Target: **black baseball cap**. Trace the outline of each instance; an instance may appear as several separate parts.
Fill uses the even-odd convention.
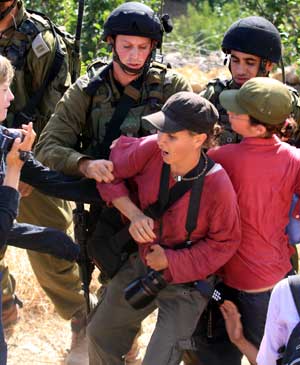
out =
[[[214,105],[204,98],[199,95],[192,92],[179,92],[171,96],[162,107],[161,111],[142,117],[142,119],[149,122],[158,130],[165,133],[175,133],[183,130],[187,130],[201,134],[202,133],[210,134],[212,131],[215,124],[218,120],[219,116],[218,112]]]

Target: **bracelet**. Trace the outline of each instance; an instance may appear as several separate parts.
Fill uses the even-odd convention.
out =
[[[33,157],[33,155],[32,151],[27,151],[19,150],[19,159],[24,162],[28,161],[29,159]]]

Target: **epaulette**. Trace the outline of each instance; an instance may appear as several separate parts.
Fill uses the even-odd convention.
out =
[[[155,70],[155,68],[166,71],[168,68],[168,66],[163,63],[157,62],[158,61],[153,61],[151,64],[150,68],[154,68]]]
[[[100,65],[99,61],[94,60],[87,68],[87,73],[90,79],[89,83],[88,84],[84,89],[85,92],[90,96],[94,96],[106,77],[112,65],[112,63],[107,63],[103,64],[103,61],[101,65]]]
[[[22,21],[17,30],[22,33],[33,39],[40,33],[46,30],[50,30],[52,28],[51,27],[47,19],[45,19],[41,16],[37,14],[26,11],[27,18],[26,19]]]

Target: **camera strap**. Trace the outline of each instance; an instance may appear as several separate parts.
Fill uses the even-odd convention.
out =
[[[205,165],[204,159],[200,158],[198,165],[185,175],[185,180],[178,182],[169,190],[170,165],[164,163],[162,169],[160,183],[159,197],[157,201],[145,209],[144,213],[154,219],[160,219],[166,210],[184,195],[187,191],[191,190],[191,194],[190,196],[187,217],[185,226],[187,233],[187,239],[185,243],[177,245],[175,249],[183,248],[191,244],[190,237],[197,224],[197,219],[199,211],[202,191],[205,177],[207,173],[214,165],[214,161],[209,158],[210,157],[205,156],[207,159],[207,165]],[[201,170],[204,173],[198,178],[194,180],[188,180],[191,178],[198,175]],[[162,232],[162,226],[160,230]]]
[[[199,203],[204,181],[204,178],[207,173],[214,165],[214,161],[207,157],[208,161],[206,168],[202,176],[195,180],[182,180],[174,185],[169,189],[170,166],[164,163],[162,169],[160,181],[159,197],[157,201],[147,207],[144,211],[144,213],[154,219],[160,219],[166,210],[167,210],[188,191],[192,190],[188,211],[187,220],[191,221],[186,223],[186,228],[189,233],[188,238],[196,226],[196,222],[195,220],[198,214],[199,208],[198,201]],[[201,158],[197,166],[188,172],[184,177],[188,179],[196,175],[205,168],[203,158]],[[192,197],[196,201],[192,202]]]

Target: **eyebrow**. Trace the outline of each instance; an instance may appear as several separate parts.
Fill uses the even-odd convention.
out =
[[[250,57],[243,58],[243,60],[248,61],[259,61],[255,58],[250,56]],[[231,57],[237,60],[241,60],[242,59],[234,55],[231,56]]]

